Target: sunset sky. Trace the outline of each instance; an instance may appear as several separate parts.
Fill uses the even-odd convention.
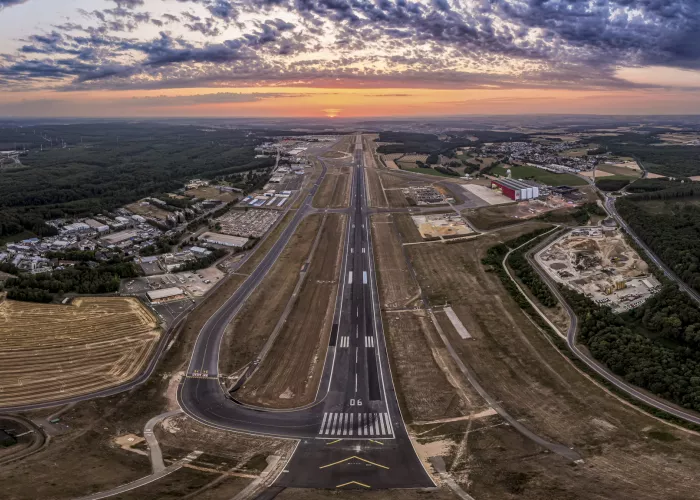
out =
[[[340,117],[449,116],[477,114],[570,113],[613,114],[700,114],[700,5],[697,0],[99,0],[0,0],[0,117],[150,117],[182,116],[243,117]]]

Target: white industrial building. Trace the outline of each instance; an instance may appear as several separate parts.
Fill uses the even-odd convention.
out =
[[[177,300],[185,297],[185,292],[180,288],[176,287],[167,288],[158,290],[154,290],[147,292],[147,296],[151,302],[161,302],[173,300]]]
[[[206,232],[200,235],[198,239],[204,243],[213,244],[231,247],[242,247],[248,242],[248,238],[228,235],[221,234],[217,233]]]

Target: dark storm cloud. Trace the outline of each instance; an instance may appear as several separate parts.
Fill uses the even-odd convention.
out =
[[[423,4],[410,0],[179,0],[183,7],[196,5],[198,10],[152,19],[144,0],[114,0],[115,8],[82,13],[98,26],[56,25],[50,33],[28,35],[17,52],[0,58],[0,80],[6,85],[36,81],[73,80],[66,88],[148,88],[205,85],[283,83],[301,85],[355,81],[363,83],[478,88],[552,87],[583,88],[628,88],[633,85],[614,76],[616,67],[658,64],[700,70],[700,0],[480,0],[473,5],[462,0],[431,0]],[[134,39],[116,34],[134,30],[143,23],[168,28],[152,40]],[[243,30],[241,35],[213,43],[207,40],[223,35],[230,26]],[[200,43],[175,34],[188,31],[202,33],[207,39]],[[267,15],[265,21],[240,21],[242,14]],[[0,0],[0,7],[18,4],[19,0]],[[331,52],[333,58],[317,58],[316,54]],[[292,53],[306,58],[289,58]],[[292,17],[294,22],[277,18]],[[498,67],[498,74],[487,71]]]
[[[25,3],[29,0],[0,0],[0,11],[4,8],[13,6],[18,5],[24,3]]]

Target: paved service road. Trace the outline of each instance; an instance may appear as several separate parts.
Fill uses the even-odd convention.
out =
[[[526,257],[531,266],[549,287],[566,311],[570,319],[570,324],[566,336],[567,345],[572,352],[592,370],[622,391],[651,407],[661,410],[691,423],[700,424],[700,418],[698,414],[668,403],[663,400],[641,390],[612,373],[609,369],[590,356],[587,351],[580,349],[577,344],[578,318],[561,293],[556,282],[544,271],[540,267],[531,255],[540,250],[551,238],[547,238],[527,253]],[[530,298],[521,290],[526,299],[555,332],[560,331]],[[504,268],[513,282],[520,288],[508,269],[505,265],[507,258],[515,249],[511,249],[503,260]],[[523,246],[530,242],[526,242]]]
[[[389,488],[430,487],[435,486],[415,453],[402,420],[392,381],[380,314],[364,174],[364,159],[361,136],[357,136],[355,149],[351,201],[345,239],[339,290],[329,344],[319,390],[315,403],[302,409],[287,411],[267,411],[238,404],[224,392],[218,378],[218,352],[225,329],[253,290],[257,287],[282,251],[302,218],[311,212],[311,200],[326,173],[325,169],[286,230],[258,267],[231,298],[210,319],[199,334],[187,375],[179,387],[178,398],[184,412],[203,423],[225,429],[302,439],[286,470],[280,476],[276,485],[288,487],[341,488]]]

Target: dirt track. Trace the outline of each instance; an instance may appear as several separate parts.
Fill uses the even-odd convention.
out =
[[[572,446],[584,456],[584,465],[571,467],[555,456],[546,454],[510,429],[494,422],[469,436],[465,452],[454,452],[454,475],[463,485],[470,484],[468,492],[480,499],[523,498],[530,499],[611,498],[691,498],[697,494],[698,483],[693,473],[700,464],[700,438],[665,425],[628,407],[595,385],[574,368],[549,342],[547,337],[532,324],[504,290],[496,275],[486,272],[480,260],[489,246],[536,228],[533,223],[502,230],[503,234],[494,234],[469,242],[445,246],[436,251],[428,245],[411,245],[408,250],[422,286],[434,304],[449,302],[474,338],[468,341],[462,340],[452,331],[447,332],[455,349],[485,387],[505,408],[538,434]]]

